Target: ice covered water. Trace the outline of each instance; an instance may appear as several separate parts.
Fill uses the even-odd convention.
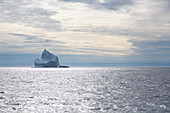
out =
[[[71,113],[126,113],[124,112],[131,113],[170,113],[170,68],[161,68],[157,67],[153,68],[144,68],[138,67],[140,68],[63,68],[65,69],[57,68],[58,69],[52,68],[0,68],[0,113],[66,113],[64,112]]]

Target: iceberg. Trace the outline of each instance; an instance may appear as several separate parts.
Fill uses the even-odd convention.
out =
[[[40,58],[36,58],[34,61],[35,68],[36,67],[41,67],[39,68],[44,67],[42,68],[47,67],[45,68],[49,67],[62,68],[70,68],[67,66],[62,66],[60,65],[58,57],[51,53],[45,49],[44,50],[42,53],[41,57]]]

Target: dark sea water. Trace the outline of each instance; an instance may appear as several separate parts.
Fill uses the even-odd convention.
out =
[[[146,67],[148,68],[143,67],[131,68],[133,67],[122,68],[72,68],[59,69],[51,68],[46,69],[36,68],[15,68],[5,67],[0,69],[0,113],[136,113],[170,113],[170,68],[166,67]]]

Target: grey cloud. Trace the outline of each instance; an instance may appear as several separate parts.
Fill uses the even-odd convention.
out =
[[[46,39],[45,42],[52,42],[52,40]]]
[[[151,38],[155,38],[155,34],[164,34],[160,32],[162,31],[150,31],[138,30],[132,27],[133,28],[115,27],[105,27],[107,26],[100,27],[86,26],[86,27],[84,26],[76,29],[73,29],[73,31],[80,32],[89,32],[98,34],[102,34],[106,35],[115,36],[119,35],[128,37],[132,37],[133,39],[133,37],[146,38],[144,39]],[[166,38],[165,36],[161,38]],[[169,33],[165,34],[168,35],[169,35]]]
[[[23,42],[28,43],[44,43],[52,40],[47,39],[43,39],[38,37],[39,36],[35,36],[24,34],[10,33],[8,34],[11,35],[16,36],[20,38],[21,37],[25,38],[25,41]]]
[[[122,6],[129,5],[133,4],[133,1],[131,0],[107,0],[103,3],[101,3],[97,0],[61,0],[59,1],[72,2],[77,2],[89,4],[91,6],[98,9],[101,8],[103,8],[111,10],[116,10],[122,7]]]
[[[18,23],[24,23],[25,25],[34,27],[46,29],[51,30],[61,30],[61,25],[60,21],[54,20],[49,17],[50,16],[56,14],[56,12],[49,11],[39,8],[31,8],[27,7],[32,4],[30,3],[33,1],[28,2],[19,0],[15,1],[11,0],[5,1],[2,0],[0,3],[0,11],[1,9],[0,18],[1,16],[0,21],[1,22]]]
[[[19,49],[28,47],[32,47],[33,45],[23,45],[25,46],[21,45],[16,46],[18,45],[11,45],[7,44],[5,45],[0,45],[0,47],[8,49]],[[34,47],[41,47],[41,46],[36,44],[35,46],[34,44]]]
[[[53,44],[51,43],[56,44],[65,44],[65,42],[60,41],[46,40],[27,40],[29,41],[24,41],[24,43],[41,43],[42,44],[43,43],[48,43]],[[47,46],[49,44],[46,45]],[[50,46],[51,45],[49,45],[49,46]]]
[[[88,4],[97,2],[97,0],[60,0],[58,1],[71,2],[77,2],[84,3],[88,3]]]
[[[23,34],[10,33],[8,34],[11,35],[21,37],[25,37],[27,41],[28,40],[33,40],[37,38],[38,37],[34,36]]]
[[[135,46],[137,47],[136,52],[139,53],[141,54],[139,55],[150,56],[155,56],[155,55],[161,58],[161,57],[165,56],[169,56],[170,58],[170,52],[169,54],[170,48],[169,43],[170,45],[170,40],[156,41],[148,41],[144,40],[146,41],[134,40],[129,41],[132,42],[134,46]]]
[[[20,37],[24,37],[25,39],[24,43],[53,43],[60,44],[58,43],[62,44],[65,44],[65,42],[54,40],[42,38],[39,37],[41,36],[35,36],[23,34],[11,33],[8,34],[11,35]]]
[[[40,41],[24,41],[24,43],[46,43],[46,42],[42,40]]]
[[[130,0],[108,0],[108,1],[102,4],[101,5],[105,8],[113,10],[119,9],[121,7],[127,5],[131,5],[134,3]]]
[[[2,44],[3,45],[8,43],[5,42],[0,42],[0,46]]]

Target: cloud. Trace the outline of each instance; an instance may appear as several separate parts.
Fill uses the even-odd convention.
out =
[[[123,55],[134,54],[134,52],[130,49],[135,47],[132,46],[132,43],[128,42],[128,40],[123,38],[121,39],[115,36],[116,37],[107,36],[103,35],[99,35],[83,33],[78,32],[80,33],[64,32],[66,33],[58,33],[50,34],[47,36],[45,36],[49,38],[48,39],[42,38],[38,36],[29,35],[25,34],[9,33],[7,36],[12,38],[16,40],[3,40],[7,43],[9,44],[5,45],[1,45],[2,50],[0,51],[4,53],[3,48],[6,48],[5,51],[15,52],[22,51],[25,53],[35,53],[39,52],[44,48],[46,48],[50,50],[55,50],[55,53],[57,54],[61,54],[84,55],[104,55],[119,56]],[[35,48],[33,52],[31,48]],[[54,37],[57,35],[58,35],[58,37]],[[122,45],[118,44],[121,43]]]
[[[109,56],[113,57],[118,56],[132,56],[137,54],[143,56],[149,54],[154,57],[154,55],[168,50],[169,45],[166,45],[166,47],[158,47],[159,43],[162,44],[167,44],[163,41],[169,41],[170,31],[169,33],[170,27],[169,0],[157,0],[156,2],[153,0],[55,0],[43,0],[39,1],[31,0],[17,0],[17,2],[12,0],[1,0],[0,3],[0,38],[1,42],[0,45],[1,47],[0,52],[17,52],[36,53],[40,53],[44,47],[57,54],[62,55],[82,55],[86,56],[90,55],[95,56]]]
[[[112,10],[116,10],[127,5],[132,5],[133,3],[133,1],[131,0],[106,0],[105,2],[101,4],[102,7]]]
[[[141,39],[141,38],[146,39],[150,38],[155,39],[156,39],[155,35],[169,35],[169,27],[167,27],[170,23],[169,21],[170,15],[166,9],[168,9],[166,7],[168,3],[168,1],[162,1],[154,2],[153,0],[147,1],[149,0],[143,0],[119,1],[120,3],[125,4],[117,10],[103,10],[103,8],[97,9],[90,7],[90,5],[92,1],[86,1],[84,0],[80,1],[76,0],[66,1],[63,3],[64,9],[60,9],[56,15],[51,16],[52,19],[57,19],[61,22],[64,29],[68,31],[79,32],[89,32],[93,33],[111,35],[111,36],[118,35],[126,36],[134,38],[135,37]],[[118,1],[106,1],[104,4],[110,3],[111,6]],[[53,10],[58,9],[58,8],[51,6]],[[93,1],[93,2],[98,3],[97,1]],[[110,2],[111,2],[113,3],[111,5]],[[163,15],[166,14],[166,17]]]
[[[12,35],[20,37],[25,37],[27,41],[28,40],[33,40],[37,38],[38,37],[34,36],[23,34],[11,33],[8,34],[11,35]]]
[[[166,56],[170,56],[169,52],[170,50],[170,45],[169,47],[170,40],[156,40],[158,41],[153,40],[147,41],[149,40],[140,40],[142,41],[137,40],[133,40],[130,42],[133,42],[134,46],[137,47],[136,52],[140,55],[148,56],[152,56],[157,57],[155,56],[162,58],[160,57]]]
[[[24,44],[25,42],[25,44],[30,43],[37,43],[41,44],[44,43],[48,44],[49,43],[53,43],[58,44],[56,43],[60,44],[64,44],[64,42],[55,40],[56,41],[49,39],[40,38],[40,36],[35,36],[24,34],[10,33],[8,34],[11,35],[15,36],[19,38],[22,37],[20,38],[25,38]]]
[[[70,2],[74,2],[85,3],[89,5],[94,8],[100,9],[100,8],[112,10],[117,10],[122,7],[126,5],[130,5],[134,3],[133,2],[132,0],[61,0],[59,1]]]
[[[41,8],[35,7],[32,0],[29,1],[25,0],[27,1],[18,0],[17,2],[12,0],[7,0],[9,1],[2,0],[0,6],[1,13],[0,14],[0,22],[3,23],[16,23],[21,24],[21,23],[27,26],[35,27],[44,29],[53,30],[61,30],[61,26],[60,21],[51,19],[50,16],[51,16],[57,13],[57,12],[48,11]]]

